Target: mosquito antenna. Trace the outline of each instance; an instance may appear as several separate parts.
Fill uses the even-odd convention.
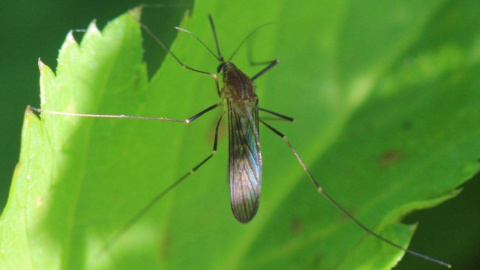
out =
[[[376,233],[370,229],[351,214],[344,208],[334,199],[327,193],[325,192],[323,188],[313,176],[308,169],[299,155],[290,143],[286,136],[268,124],[261,120],[259,121],[273,132],[282,138],[286,143],[300,164],[319,193],[323,196],[329,201],[338,209],[354,222],[362,229],[369,234],[382,241],[396,248],[413,255],[449,268],[451,268],[451,265],[442,261],[414,251],[403,247],[387,239]]]
[[[149,27],[148,27],[140,21],[132,11],[129,12],[132,16],[147,34],[151,36],[157,44],[158,44],[169,54],[184,68],[203,74],[211,76],[214,75],[214,74],[196,69],[190,67],[184,64],[157,36],[151,31]]]
[[[218,54],[219,60],[222,62],[224,62],[224,59],[221,53],[219,44],[218,39],[216,32],[215,26],[211,14],[208,14],[208,16],[211,26],[214,37],[215,42]]]
[[[202,40],[197,36],[191,32],[183,28],[179,27],[175,27],[176,30],[184,32],[192,36],[193,37],[203,45],[215,58],[221,62],[225,61],[224,60],[222,56],[217,56]]]
[[[273,24],[273,22],[269,22],[258,26],[247,35],[240,43],[235,50],[231,56],[228,60],[228,62],[230,62],[241,47],[252,35],[265,26],[272,24]]]

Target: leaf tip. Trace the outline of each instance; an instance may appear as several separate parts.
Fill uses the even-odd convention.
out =
[[[96,40],[102,36],[101,32],[97,26],[96,24],[96,20],[92,20],[86,30],[81,42],[82,45],[89,42],[89,40]]]
[[[65,42],[65,45],[73,44],[77,44],[77,43],[73,35],[73,31],[71,30],[70,30],[67,35]]]
[[[134,20],[139,21],[140,21],[142,10],[144,6],[145,5],[140,5],[134,8],[129,10],[128,13],[132,16]]]
[[[135,7],[134,8],[129,10],[129,13],[132,15],[136,15],[134,16],[140,17],[140,16],[145,5],[139,5]]]
[[[41,73],[43,69],[44,69],[45,65],[42,61],[40,57],[38,59],[38,66]]]
[[[27,119],[29,115],[34,114],[34,112],[32,110],[30,105],[29,104],[26,108],[24,113],[25,119]]]
[[[24,117],[23,130],[26,130],[30,125],[30,121],[37,120],[40,118],[35,114],[33,110],[32,110],[30,105],[29,104],[26,108],[24,113]]]
[[[100,34],[100,30],[98,28],[96,24],[96,20],[93,20],[89,25],[87,29],[87,35],[92,34]]]

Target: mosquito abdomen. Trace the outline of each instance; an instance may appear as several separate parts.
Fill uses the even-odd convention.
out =
[[[237,220],[243,223],[249,222],[255,215],[258,209],[262,175],[262,162],[259,139],[258,124],[258,104],[257,100],[244,103],[240,105],[238,101],[227,100],[229,127],[229,179],[232,211]]]

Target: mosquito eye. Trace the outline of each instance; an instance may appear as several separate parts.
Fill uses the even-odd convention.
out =
[[[217,68],[217,73],[220,73],[222,69],[225,65],[225,63],[221,63]]]

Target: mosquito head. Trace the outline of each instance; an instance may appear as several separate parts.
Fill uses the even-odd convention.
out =
[[[227,63],[228,62],[222,62],[222,63],[218,65],[217,69],[217,73],[221,74],[219,73],[221,73],[223,68],[224,68]]]
[[[229,62],[222,62],[222,63],[218,65],[217,69],[217,73],[221,74],[225,74],[232,70],[237,70],[236,66],[233,63]]]

